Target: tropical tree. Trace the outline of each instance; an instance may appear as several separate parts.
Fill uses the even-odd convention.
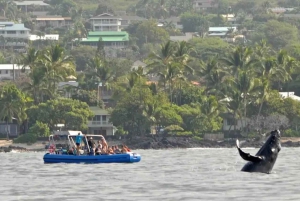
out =
[[[23,122],[26,118],[26,112],[25,114],[27,100],[28,101],[30,100],[26,98],[26,97],[16,86],[16,85],[9,83],[8,83],[1,87],[0,92],[0,104],[2,107],[0,115],[0,119],[4,121],[4,120],[8,123],[12,122],[13,118],[17,120],[19,124]],[[8,135],[8,129],[7,131],[7,137]]]

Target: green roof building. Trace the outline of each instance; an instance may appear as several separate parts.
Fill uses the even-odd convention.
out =
[[[97,47],[100,37],[105,47],[115,47],[120,48],[125,47],[128,45],[129,39],[129,35],[127,32],[123,31],[101,31],[97,32],[89,32],[87,38],[85,38],[81,39],[80,43],[84,45],[88,45]]]

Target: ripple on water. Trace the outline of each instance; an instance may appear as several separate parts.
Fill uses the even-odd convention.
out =
[[[177,200],[184,201],[203,200],[210,201],[245,200],[249,201],[256,200],[262,201],[277,200],[300,200],[300,194],[298,188],[300,183],[298,179],[299,171],[298,165],[300,148],[287,148],[282,150],[276,163],[272,174],[246,173],[239,171],[245,163],[240,157],[235,149],[187,149],[165,150],[141,150],[137,151],[142,155],[142,162],[134,164],[44,164],[42,160],[43,153],[12,153],[0,154],[1,161],[0,166],[1,173],[0,178],[0,200],[6,201],[65,200],[96,200],[120,200],[124,201],[141,200],[153,201],[168,200],[173,201]],[[248,150],[253,154],[258,150]]]

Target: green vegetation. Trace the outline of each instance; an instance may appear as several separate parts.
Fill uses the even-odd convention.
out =
[[[201,140],[204,134],[222,131],[223,122],[231,123],[227,132],[229,137],[239,133],[245,136],[254,137],[271,129],[280,128],[285,136],[299,136],[300,102],[290,98],[283,99],[278,91],[294,91],[296,95],[300,95],[299,68],[300,41],[299,37],[300,19],[284,17],[271,12],[270,8],[278,6],[296,8],[286,13],[297,14],[300,9],[298,1],[258,1],[218,0],[218,6],[202,11],[193,10],[192,0],[114,0],[108,1],[84,0],[52,0],[46,1],[51,5],[50,14],[70,16],[75,24],[68,29],[48,27],[37,29],[29,16],[16,10],[16,6],[7,0],[0,0],[0,4],[3,8],[0,13],[15,22],[19,18],[38,35],[49,34],[60,34],[60,40],[56,43],[40,40],[30,44],[25,54],[16,54],[9,50],[1,50],[0,63],[15,62],[31,67],[28,75],[12,82],[2,82],[0,88],[1,120],[11,122],[14,117],[21,126],[27,121],[30,128],[24,136],[19,137],[16,141],[23,141],[27,139],[32,142],[39,136],[46,136],[55,129],[56,124],[65,124],[66,129],[87,130],[87,121],[94,116],[88,106],[98,106],[102,108],[104,103],[97,98],[97,93],[112,93],[109,110],[111,114],[110,121],[118,128],[117,135],[144,135],[153,132],[179,136],[192,136],[196,140]],[[135,15],[148,19],[143,21],[131,23],[125,30],[129,33],[130,42],[128,48],[109,54],[104,47],[100,39],[96,48],[80,44],[75,38],[84,38],[91,29],[88,19],[92,16],[106,12],[115,13],[119,11],[126,11],[128,15]],[[238,30],[229,29],[225,36],[226,40],[216,37],[208,37],[208,30],[210,26],[229,27],[233,26],[226,16],[234,13]],[[183,36],[185,32],[193,32],[193,38],[186,42],[169,42],[170,36]],[[69,76],[75,76],[79,87],[58,87],[59,82],[71,80]],[[179,17],[184,30],[177,29],[175,24],[165,21],[171,17]],[[148,66],[132,69],[132,63],[137,60],[143,61]],[[0,41],[5,44],[17,40],[0,37]],[[163,27],[157,26],[158,20],[165,23]],[[242,34],[245,38],[238,38]]]

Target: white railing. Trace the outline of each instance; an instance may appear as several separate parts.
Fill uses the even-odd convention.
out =
[[[111,125],[113,124],[107,121],[90,121],[90,124],[95,125]]]

